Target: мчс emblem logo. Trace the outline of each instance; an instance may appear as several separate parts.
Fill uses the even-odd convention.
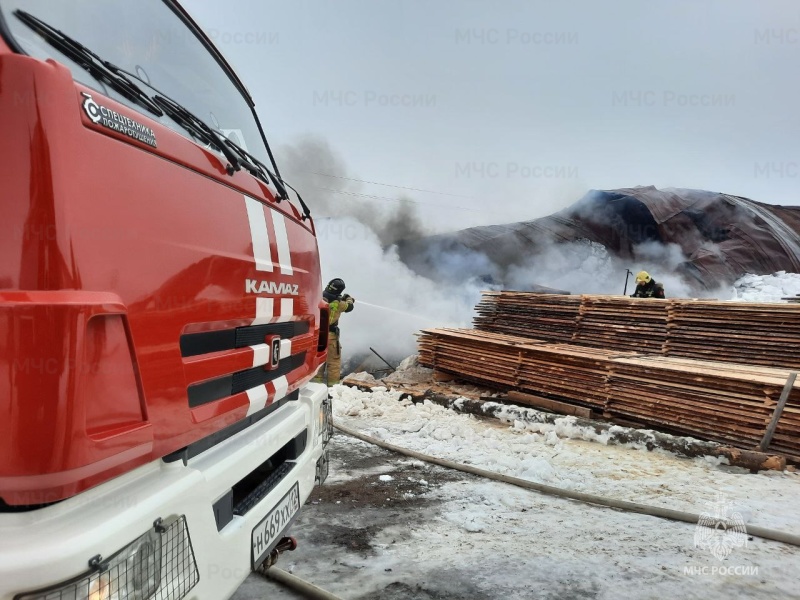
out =
[[[111,130],[116,131],[131,138],[153,147],[157,147],[155,132],[150,128],[139,122],[98,103],[92,97],[90,93],[82,92],[84,97],[83,108],[89,119],[93,122]]]
[[[716,502],[705,503],[713,510],[701,513],[695,532],[695,547],[709,550],[718,560],[723,561],[732,551],[736,547],[747,546],[747,537],[746,526],[742,515],[732,510],[733,502],[727,501],[723,494],[718,494]]]

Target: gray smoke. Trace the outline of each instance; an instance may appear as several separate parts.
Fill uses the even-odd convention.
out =
[[[282,146],[279,150],[281,172],[287,182],[297,189],[310,207],[315,218],[341,218],[351,217],[375,233],[383,246],[387,247],[402,239],[417,239],[430,233],[424,226],[417,213],[417,202],[406,194],[398,195],[393,193],[391,187],[382,187],[379,192],[365,192],[365,185],[358,181],[359,177],[349,172],[344,162],[325,139],[308,135],[293,143]]]
[[[613,234],[629,241],[624,251],[614,255],[604,244],[587,238],[570,241],[571,230],[547,231],[531,221],[510,235],[508,226],[494,226],[453,234],[437,235],[421,239],[427,232],[417,212],[418,203],[410,196],[393,194],[390,186],[370,195],[326,141],[308,136],[280,149],[281,169],[286,179],[300,191],[312,209],[317,228],[324,281],[338,276],[345,280],[348,292],[356,298],[355,311],[342,317],[342,343],[344,360],[371,355],[370,346],[395,362],[416,351],[416,334],[423,328],[450,326],[470,326],[481,289],[504,289],[532,290],[540,286],[580,294],[623,294],[627,268],[634,272],[645,270],[665,286],[668,297],[731,297],[729,288],[700,293],[687,285],[683,270],[689,258],[678,245],[653,241],[649,226],[632,226],[610,211],[603,215],[591,210],[588,200],[558,214],[559,218],[571,211],[605,225]],[[631,276],[626,292],[631,295],[635,284]]]

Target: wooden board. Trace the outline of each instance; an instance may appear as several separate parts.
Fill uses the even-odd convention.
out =
[[[507,393],[508,398],[523,404],[545,409],[561,414],[577,416],[584,418],[592,418],[592,413],[591,409],[576,406],[535,395],[520,392],[512,390]]]

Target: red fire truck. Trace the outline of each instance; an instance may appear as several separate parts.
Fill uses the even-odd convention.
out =
[[[174,0],[0,0],[0,599],[126,600],[229,597],[251,570],[275,558],[275,548],[287,546],[286,531],[314,485],[326,478],[329,411],[326,387],[309,382],[326,358],[327,324],[315,230],[307,207],[282,179],[245,86],[202,31]]]

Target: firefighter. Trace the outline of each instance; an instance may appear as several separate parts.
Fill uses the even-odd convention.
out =
[[[339,278],[330,280],[322,295],[329,305],[329,323],[328,346],[326,367],[328,384],[331,385],[339,382],[341,367],[341,347],[339,339],[339,319],[342,313],[347,313],[353,310],[355,299],[347,294],[343,294],[345,287],[345,282]]]
[[[637,298],[665,298],[664,288],[663,284],[658,283],[645,271],[640,271],[636,276],[636,287],[634,293],[630,297]]]

